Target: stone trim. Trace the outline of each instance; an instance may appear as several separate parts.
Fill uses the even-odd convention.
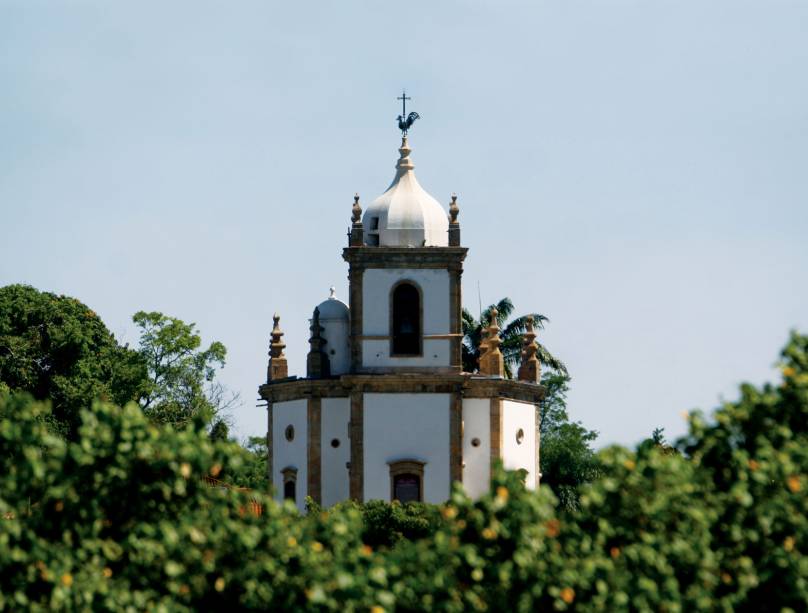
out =
[[[541,476],[540,464],[541,430],[541,409],[539,404],[535,404],[535,409],[535,486],[537,490],[540,485]]]
[[[436,393],[451,393],[460,387],[465,398],[479,398],[502,397],[511,400],[536,404],[544,398],[544,388],[538,384],[494,377],[490,378],[431,367],[413,368],[413,372],[405,372],[399,367],[392,372],[347,374],[329,379],[290,379],[264,385],[259,388],[260,396],[269,403],[299,399],[315,396],[323,398],[349,397],[355,391],[375,392]]]
[[[321,492],[322,485],[321,448],[322,413],[321,399],[317,397],[309,397],[307,404],[307,430],[308,434],[307,449],[307,492],[316,503],[321,504],[322,499]]]
[[[395,269],[402,268],[448,268],[461,262],[465,259],[468,249],[464,247],[394,247],[363,246],[343,248],[343,259],[349,263],[352,269],[377,268]]]
[[[449,307],[450,311],[449,315],[450,325],[450,365],[458,367],[462,370],[462,351],[461,346],[463,334],[462,333],[462,310],[461,285],[462,267],[459,266],[454,269],[450,269],[449,274]]]
[[[462,411],[463,398],[462,391],[459,389],[451,394],[449,413],[449,442],[450,464],[450,478],[451,482],[463,482],[463,458],[462,454],[463,444],[463,434]]]
[[[379,375],[390,375],[394,376],[399,374],[403,375],[424,374],[422,375],[438,374],[449,375],[460,374],[460,367],[450,366],[405,366],[400,366],[361,367],[358,371],[359,374]],[[390,356],[394,357],[416,358],[420,356]]]
[[[274,478],[273,471],[273,457],[274,453],[273,436],[273,405],[270,401],[267,405],[267,432],[266,436],[267,448],[267,466],[268,488],[269,493],[271,494],[273,487]]]
[[[490,398],[490,445],[491,467],[492,472],[496,462],[502,460],[502,399],[497,397]]]
[[[424,304],[423,291],[420,284],[410,279],[401,279],[392,285],[388,294],[389,318],[388,326],[389,332],[389,356],[392,358],[396,357],[403,358],[419,358],[423,357]],[[398,354],[393,352],[394,334],[394,292],[400,286],[405,284],[410,285],[415,288],[418,293],[419,327],[417,336],[419,341],[418,353],[413,354]]]
[[[351,371],[356,372],[362,363],[362,343],[360,339],[363,329],[363,283],[364,271],[361,267],[349,266],[349,300],[350,322],[350,353]]]
[[[351,396],[350,417],[350,444],[349,489],[349,497],[359,502],[364,501],[364,445],[363,441],[364,429],[364,419],[363,396],[362,392],[353,392]]]
[[[390,502],[394,501],[395,487],[395,477],[404,474],[414,474],[418,476],[419,480],[419,502],[423,502],[425,485],[424,474],[424,469],[426,462],[412,459],[401,460],[388,462],[390,475]]]

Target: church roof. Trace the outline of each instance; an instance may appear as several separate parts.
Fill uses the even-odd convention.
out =
[[[400,157],[396,165],[396,175],[388,189],[371,203],[365,212],[362,220],[368,245],[410,247],[433,246],[448,246],[448,220],[446,212],[437,200],[422,188],[415,177],[414,166],[409,156],[411,152],[405,135],[399,150]]]

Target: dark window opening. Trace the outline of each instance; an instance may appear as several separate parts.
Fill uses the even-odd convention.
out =
[[[371,218],[371,223],[370,230],[378,230],[379,228],[379,219],[378,217],[375,217]]]
[[[411,502],[417,502],[421,500],[421,486],[419,475],[406,473],[394,476],[394,499],[398,500],[402,503]]]
[[[392,298],[393,303],[392,314],[393,323],[392,338],[392,355],[419,355],[421,351],[421,313],[420,296],[416,287],[408,283],[402,283],[395,288]]]
[[[284,499],[293,500],[291,501],[296,502],[296,482],[293,480],[289,480],[284,483]]]

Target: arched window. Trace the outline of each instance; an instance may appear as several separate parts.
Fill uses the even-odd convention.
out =
[[[417,502],[421,500],[421,493],[420,495],[421,485],[419,475],[406,473],[394,476],[393,495],[393,499],[398,500],[402,503],[411,502]]]
[[[392,355],[421,355],[421,298],[419,290],[413,284],[405,282],[397,285],[393,290],[391,298],[392,306]]]
[[[281,472],[283,476],[283,498],[296,502],[296,491],[297,469],[293,467],[286,467]]]
[[[391,500],[397,500],[402,503],[411,502],[419,502],[423,501],[423,487],[424,469],[425,463],[417,460],[401,460],[394,462],[389,462],[391,483]]]

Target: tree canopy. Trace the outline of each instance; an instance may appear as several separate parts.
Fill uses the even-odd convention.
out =
[[[44,418],[62,437],[75,438],[80,420],[80,411],[98,400],[124,405],[128,402],[138,402],[148,416],[158,422],[180,427],[194,422],[200,427],[215,426],[217,435],[226,437],[227,413],[238,401],[238,396],[231,393],[216,380],[216,371],[224,365],[226,350],[223,344],[215,341],[204,349],[196,326],[158,312],[139,312],[132,318],[140,331],[138,347],[121,346],[96,313],[77,299],[38,290],[26,285],[10,285],[0,289],[0,391],[27,392],[37,399],[49,401],[52,410]]]
[[[140,330],[139,350],[148,370],[148,382],[139,401],[145,414],[159,422],[181,427],[195,420],[207,424],[233,404],[235,397],[226,398],[226,391],[215,380],[216,371],[225,365],[226,347],[216,340],[202,350],[202,341],[194,323],[186,323],[179,319],[156,312],[140,311],[134,315],[133,320]]]
[[[50,401],[52,409],[48,419],[64,436],[75,437],[80,420],[80,411],[97,398],[120,404],[139,399],[146,381],[146,367],[140,353],[125,346],[120,346],[96,313],[75,298],[39,291],[27,285],[12,285],[0,288],[0,380],[9,390],[29,393],[37,399]]]

